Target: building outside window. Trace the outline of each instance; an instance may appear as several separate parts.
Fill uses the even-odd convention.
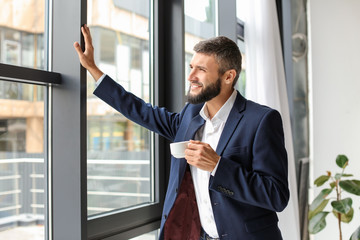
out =
[[[97,215],[146,203],[151,203],[153,199],[152,186],[152,147],[151,143],[152,133],[127,119],[97,98],[92,93],[96,87],[92,78],[88,73],[88,94],[87,109],[88,119],[87,123],[88,145],[88,216],[93,218]],[[150,1],[132,1],[134,2],[88,0],[88,25],[92,34],[95,51],[95,59],[100,69],[111,77],[125,88],[147,102],[151,102],[150,73],[150,50],[149,43],[151,30],[150,25]]]
[[[45,111],[46,87],[23,83],[0,80],[0,239],[33,239],[40,240],[45,238],[46,195],[45,186],[47,181],[45,177],[46,165],[44,133],[45,120],[44,115]],[[36,69],[45,69],[44,28],[45,24],[45,0],[18,1],[8,0],[1,3],[0,14],[0,63]]]
[[[193,48],[195,44],[202,40],[213,37],[217,36],[217,23],[216,8],[217,0],[205,0],[197,1],[185,0],[184,3],[185,30],[185,93],[186,95],[189,89],[189,83],[187,79],[190,72],[190,68],[189,65],[191,61],[192,57],[194,53]]]

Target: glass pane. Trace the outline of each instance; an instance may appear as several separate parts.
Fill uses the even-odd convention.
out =
[[[27,67],[38,69],[45,69],[44,38],[45,14],[45,0],[7,0],[5,1],[1,1],[0,14],[0,63],[8,64]]]
[[[242,55],[242,70],[239,77],[238,81],[235,87],[243,96],[247,96],[245,95],[246,83],[246,56],[245,51],[246,47],[244,39],[239,37],[240,33],[238,31],[237,34],[239,38],[237,40],[237,44],[239,48]],[[247,13],[246,11],[248,8],[248,1],[250,0],[236,0],[236,10],[237,8],[236,14],[238,19],[240,19],[240,22],[246,22],[246,17]]]
[[[185,84],[185,94],[188,92],[189,84],[187,80],[187,77],[190,72],[189,64],[192,58],[193,53],[193,48],[195,44],[202,40],[216,36],[216,5],[216,0],[199,0],[195,1],[191,0],[185,0],[184,4],[185,16],[185,77],[186,75]]]
[[[152,194],[151,165],[151,135],[149,131],[128,120],[93,95],[96,83],[88,73],[88,98],[87,105],[88,109],[87,134],[88,158],[88,216],[151,202],[153,198]],[[149,45],[150,35],[150,1],[139,0],[133,1],[123,1],[119,0],[105,1],[88,0],[88,25],[91,31],[95,50],[95,59],[98,65],[102,70],[125,88],[150,103],[150,49]]]
[[[242,69],[238,80],[235,86],[236,89],[244,96],[245,96],[246,80],[246,61],[245,48],[245,44],[244,40],[240,39],[238,39],[237,42],[237,44],[240,50],[242,57]]]
[[[45,239],[44,234],[45,204],[46,198],[44,189],[45,185],[44,142],[44,97],[45,87],[25,84],[0,81],[0,239],[12,239],[23,240],[27,239],[38,240]]]

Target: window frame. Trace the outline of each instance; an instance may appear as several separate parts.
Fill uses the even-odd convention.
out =
[[[52,132],[53,140],[52,144],[53,168],[53,178],[52,187],[55,189],[52,202],[53,232],[53,239],[102,239],[109,238],[124,239],[155,230],[159,228],[165,190],[165,148],[164,140],[156,135],[154,139],[154,153],[155,157],[154,166],[155,202],[151,204],[145,204],[125,210],[121,210],[88,218],[87,213],[87,122],[86,109],[87,105],[86,80],[86,70],[80,66],[75,50],[69,43],[76,41],[84,43],[80,28],[87,20],[87,0],[66,0],[53,2],[53,53],[52,66],[54,70],[63,74],[63,86],[53,88],[53,116],[54,122]],[[157,69],[163,56],[154,51],[154,64],[153,68],[154,76],[153,97],[155,106],[164,102],[156,96],[160,95],[157,89],[162,85],[160,73]],[[150,43],[157,50],[161,45],[158,37],[160,17],[156,9],[160,8],[159,1],[154,1],[154,13],[153,20],[154,31]],[[63,18],[63,12],[67,13],[68,18]],[[71,201],[63,198],[71,195]]]
[[[48,86],[53,85],[60,85],[62,80],[61,79],[61,75],[60,73],[42,70],[29,68],[25,67],[6,64],[0,63],[0,79],[6,81],[24,83],[36,85],[44,85]]]
[[[46,228],[48,239],[128,239],[158,229],[160,225],[162,207],[169,175],[170,163],[169,141],[159,136],[154,136],[154,173],[155,203],[134,208],[128,211],[119,211],[115,214],[107,215],[92,219],[87,217],[87,158],[86,73],[85,69],[81,67],[76,53],[71,44],[76,41],[83,43],[80,27],[87,22],[87,0],[64,0],[58,1],[46,0],[46,22],[45,33],[49,42],[46,46],[48,71],[39,70],[0,64],[0,80],[22,82],[47,86],[45,114],[48,118],[44,129],[47,134],[44,140],[47,145],[45,149],[48,159],[46,168],[48,181],[46,186],[48,199],[47,203],[49,228]],[[178,111],[183,107],[184,99],[183,82],[185,78],[184,23],[184,0],[153,0],[153,29],[150,44],[153,48],[153,73],[152,98],[155,105],[162,106],[172,111]],[[218,34],[227,36],[233,40],[237,40],[236,25],[236,0],[231,0],[225,4],[219,1],[216,9],[218,29]]]
[[[183,106],[183,94],[178,89],[183,88],[184,70],[184,37],[178,38],[180,32],[183,37],[184,27],[183,0],[153,0],[153,36],[150,44],[153,48],[153,94],[152,96],[154,105],[163,106],[172,111],[179,111]],[[155,159],[154,163],[155,185],[155,203],[127,211],[119,211],[119,213],[88,220],[88,239],[126,239],[137,236],[158,229],[160,226],[161,216],[170,165],[168,161],[170,154],[168,144],[171,143],[162,137],[155,135],[154,140],[154,153]]]
[[[42,86],[46,87],[44,94],[44,181],[44,197],[45,195],[44,204],[44,234],[45,238],[51,240],[52,239],[52,215],[51,217],[52,210],[51,206],[52,202],[52,190],[51,183],[52,163],[51,150],[52,140],[51,136],[52,114],[52,99],[51,94],[53,86],[60,86],[62,83],[62,76],[60,73],[52,71],[49,61],[51,58],[51,47],[49,43],[50,41],[51,30],[49,28],[51,21],[50,2],[49,0],[45,0],[45,9],[44,44],[44,50],[45,54],[44,59],[45,65],[48,70],[43,70],[21,66],[18,66],[4,63],[0,63],[0,81],[14,82]]]
[[[170,155],[166,148],[167,141],[163,138],[157,135],[151,134],[155,136],[152,139],[152,149],[154,158],[153,165],[154,181],[153,185],[154,189],[154,203],[148,204],[144,204],[128,209],[120,210],[111,214],[103,214],[102,217],[89,217],[88,224],[87,239],[126,239],[138,236],[152,231],[158,229],[160,225],[163,203],[165,196],[166,180],[165,172],[167,167],[165,161]],[[150,22],[152,31],[149,43],[152,58],[151,71],[153,74],[151,84],[152,93],[151,98],[154,105],[159,105],[164,106],[166,101],[163,97],[170,97],[162,86],[164,85],[164,77],[162,74],[162,69],[161,62],[165,62],[165,56],[160,47],[164,44],[164,40],[160,36],[165,33],[165,28],[159,24],[165,17],[165,9],[169,7],[172,3],[165,4],[160,2],[164,0],[155,0],[150,4],[152,11]]]

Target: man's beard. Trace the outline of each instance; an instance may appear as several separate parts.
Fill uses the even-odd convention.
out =
[[[220,95],[219,94],[221,90],[221,80],[219,77],[216,82],[211,84],[208,86],[202,89],[200,93],[196,95],[190,95],[191,87],[190,85],[189,90],[187,96],[187,101],[192,104],[198,104],[203,103],[210,100],[218,95]]]

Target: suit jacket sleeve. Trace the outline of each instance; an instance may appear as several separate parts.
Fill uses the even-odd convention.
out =
[[[216,173],[211,182],[210,189],[219,192],[244,204],[279,212],[285,208],[289,199],[288,181],[287,174],[288,170],[287,159],[287,154],[284,145],[284,141],[281,116],[276,110],[268,109],[259,120],[254,123],[247,126],[246,134],[239,134],[241,138],[249,139],[245,141],[239,140],[242,144],[246,143],[246,146],[240,146],[231,150],[229,154],[223,154]],[[247,130],[250,128],[254,128],[254,130]]]
[[[95,88],[94,94],[115,109],[124,115],[125,117],[142,126],[161,135],[170,140],[173,141],[181,119],[181,114],[173,113],[168,111],[164,108],[157,107],[145,102],[131,93],[126,91],[123,87],[114,81],[107,75],[96,89]]]

